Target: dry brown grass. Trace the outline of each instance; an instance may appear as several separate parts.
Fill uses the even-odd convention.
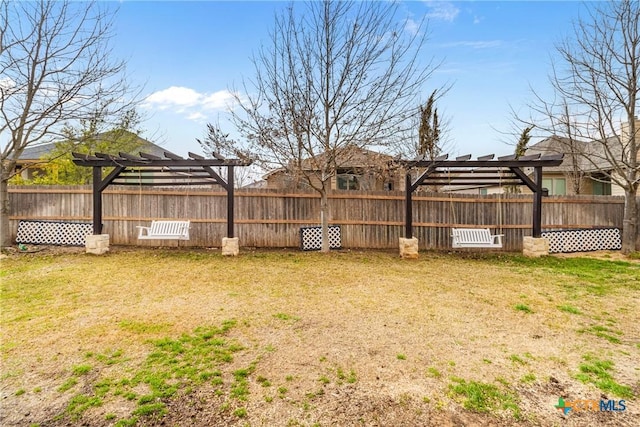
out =
[[[640,409],[637,398],[640,388],[639,265],[595,260],[584,277],[567,266],[570,260],[528,261],[509,255],[479,255],[424,253],[418,261],[399,260],[395,253],[342,251],[328,255],[290,251],[246,251],[236,258],[224,258],[212,250],[116,249],[100,258],[79,253],[14,254],[2,260],[2,332],[1,425],[112,425],[116,420],[129,418],[137,403],[110,394],[100,406],[89,408],[79,420],[57,419],[77,393],[91,393],[98,379],[125,377],[143,364],[152,349],[150,340],[193,333],[197,327],[221,325],[226,319],[237,321],[228,336],[245,347],[224,370],[225,393],[206,383],[165,401],[169,412],[162,421],[167,425],[541,425],[640,425]],[[615,382],[630,387],[634,394],[623,413],[576,413],[565,417],[553,407],[561,396],[574,399],[617,398],[575,378],[586,354],[613,362]],[[462,397],[451,392],[450,385],[458,379],[492,384],[515,396],[519,412],[497,408],[484,414],[464,409]],[[228,395],[233,370],[255,365],[249,379],[249,399],[243,402]],[[72,375],[73,366],[92,364],[91,375],[83,376],[69,391],[58,390]],[[123,354],[112,366],[88,362],[87,354],[111,354],[117,350]],[[141,417],[137,425],[156,425],[158,419]],[[606,327],[611,340],[594,332],[594,326]],[[242,406],[246,416],[233,412]]]

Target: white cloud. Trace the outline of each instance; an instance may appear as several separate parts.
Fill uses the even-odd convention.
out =
[[[145,99],[145,105],[152,107],[150,108],[156,107],[162,110],[177,106],[184,107],[196,105],[202,99],[202,95],[190,88],[173,86],[172,87],[159,91],[153,93]]]
[[[223,90],[211,93],[201,93],[191,88],[179,86],[172,86],[168,88],[155,92],[147,96],[142,106],[152,110],[171,111],[177,114],[183,115],[186,119],[198,122],[202,122],[206,121],[208,114],[213,111],[225,111],[230,109],[234,99],[234,94],[227,90]]]
[[[420,25],[414,20],[410,18],[408,18],[405,23],[405,29],[409,34],[413,35],[417,34],[420,28]]]
[[[200,112],[194,112],[185,117],[189,120],[199,122],[204,122],[207,117],[207,116]]]
[[[15,87],[16,86],[16,82],[10,78],[8,77],[4,77],[6,78],[0,78],[0,88],[3,89],[11,89]]]
[[[443,20],[449,22],[453,22],[460,13],[460,9],[450,2],[443,1],[439,1],[425,0],[425,2],[429,10],[429,11],[426,15],[428,18],[433,19]]]
[[[202,105],[206,108],[215,110],[228,108],[232,102],[234,98],[234,94],[226,90],[222,90],[206,96],[203,100]]]

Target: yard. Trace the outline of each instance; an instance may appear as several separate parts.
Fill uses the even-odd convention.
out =
[[[640,426],[640,263],[606,254],[600,258],[566,257],[524,258],[518,255],[475,253],[422,253],[419,260],[401,260],[394,251],[340,251],[325,255],[291,250],[243,251],[239,257],[223,258],[216,249],[141,249],[114,247],[106,256],[88,256],[80,250],[45,250],[34,253],[11,253],[2,259],[1,278],[2,375],[0,385],[0,426],[120,425],[357,426],[559,425],[586,426],[597,425]],[[591,411],[591,402],[602,401],[618,411]],[[563,401],[574,409],[563,415]]]

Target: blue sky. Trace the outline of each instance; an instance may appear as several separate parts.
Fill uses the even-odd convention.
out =
[[[451,84],[451,90],[439,101],[438,109],[449,121],[449,154],[507,154],[513,151],[504,132],[512,131],[511,108],[526,114],[526,104],[532,101],[531,87],[540,93],[549,93],[547,80],[555,44],[570,34],[572,24],[584,10],[582,3],[575,1],[473,1],[451,2],[429,1],[402,1],[401,10],[416,21],[427,15],[430,36],[425,47],[426,53],[442,63],[425,88],[426,95],[436,88]],[[120,2],[116,23],[116,36],[113,41],[114,53],[127,61],[130,78],[134,83],[143,85],[146,98],[141,110],[148,118],[144,124],[145,136],[177,154],[186,155],[187,151],[202,152],[195,139],[205,137],[206,122],[225,124],[225,111],[231,87],[241,87],[241,79],[253,77],[252,54],[268,41],[275,14],[287,6],[288,2],[205,1],[181,2],[124,0]]]

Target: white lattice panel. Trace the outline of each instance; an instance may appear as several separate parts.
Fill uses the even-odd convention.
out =
[[[303,227],[300,229],[301,235],[301,250],[320,250],[322,246],[322,231],[321,227]],[[341,249],[341,231],[340,226],[329,226],[328,229],[330,249]]]
[[[86,236],[93,234],[93,227],[91,223],[62,222],[54,221],[43,221],[21,220],[18,224],[18,229],[15,243],[60,245],[69,246],[85,246]]]
[[[543,232],[540,236],[549,239],[549,253],[555,253],[585,252],[603,250],[620,250],[622,245],[621,242],[621,231],[617,228],[602,228],[598,229],[567,230]]]

